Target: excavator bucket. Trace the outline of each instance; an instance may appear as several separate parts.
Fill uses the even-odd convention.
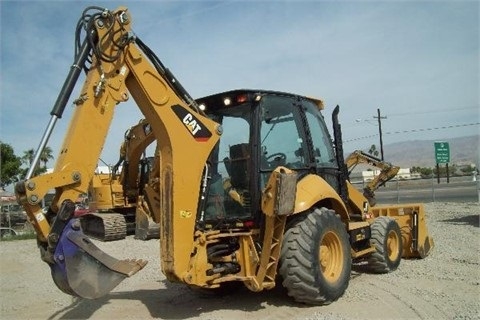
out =
[[[388,206],[384,207],[378,206],[372,208],[373,216],[388,216],[394,218],[397,222],[401,230],[403,243],[403,258],[426,258],[434,246],[434,240],[428,232],[425,216],[424,208],[422,204],[406,204],[404,205]]]
[[[78,219],[72,219],[67,224],[60,237],[54,252],[54,259],[55,263],[51,265],[51,271],[53,279],[58,288],[64,292],[71,295],[89,299],[93,299],[101,297],[107,294],[121,282],[126,278],[132,276],[146,265],[147,261],[143,260],[118,260],[105,253],[92,243],[90,239],[83,234]]]

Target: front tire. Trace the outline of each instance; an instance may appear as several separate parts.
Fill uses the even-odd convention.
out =
[[[403,250],[402,238],[400,229],[398,223],[392,218],[384,216],[380,216],[374,220],[371,226],[371,242],[376,248],[376,252],[372,253],[367,259],[368,264],[366,266],[367,271],[378,273],[387,273],[396,270],[400,263]]]
[[[284,236],[280,259],[280,267],[279,272],[283,279],[283,286],[288,290],[288,295],[293,297],[296,301],[309,304],[324,305],[329,304],[342,296],[348,286],[352,263],[347,232],[343,223],[333,210],[322,208],[311,211],[302,219],[296,220],[286,232]]]

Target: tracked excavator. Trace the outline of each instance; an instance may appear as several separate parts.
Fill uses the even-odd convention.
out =
[[[338,105],[333,112],[333,143],[322,114],[324,103],[320,100],[295,94],[264,90],[233,90],[194,100],[154,53],[131,29],[133,21],[127,8],[121,7],[113,11],[95,7],[85,9],[78,27],[85,32],[85,39],[79,43],[74,63],[51,113],[51,118],[34,158],[33,168],[68,100],[82,70],[87,73],[79,97],[74,102],[74,112],[53,172],[35,177],[30,169],[25,180],[17,183],[15,188],[17,199],[24,207],[36,231],[42,259],[50,266],[54,282],[64,293],[85,298],[97,298],[108,294],[118,283],[142,269],[147,262],[142,259],[119,260],[104,252],[84,234],[80,218],[75,218],[73,199],[88,189],[116,108],[131,97],[150,125],[157,144],[152,168],[143,196],[154,221],[160,224],[160,246],[161,270],[169,281],[182,283],[192,288],[215,291],[232,284],[244,286],[253,292],[271,289],[281,283],[294,300],[308,304],[328,304],[340,298],[348,287],[352,263],[361,262],[372,272],[384,273],[396,270],[402,258],[424,258],[432,251],[433,241],[427,230],[424,208],[419,204],[371,207],[364,195],[348,182],[348,171],[344,161]],[[41,211],[41,198],[53,187],[57,193],[47,213]]]
[[[125,133],[124,140],[120,148],[120,158],[109,173],[96,172],[91,181],[89,189],[90,200],[89,205],[89,212],[83,215],[81,221],[83,229],[86,235],[104,241],[111,241],[124,239],[127,235],[134,234],[137,239],[146,240],[159,237],[159,225],[153,221],[151,214],[144,200],[144,187],[147,183],[152,165],[152,158],[146,157],[145,150],[155,139],[150,126],[145,119],[141,119],[137,124],[129,128]]]

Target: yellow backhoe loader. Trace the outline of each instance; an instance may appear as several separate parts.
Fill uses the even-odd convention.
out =
[[[30,169],[25,180],[15,186],[17,200],[23,205],[36,230],[42,258],[51,268],[54,283],[65,293],[85,298],[97,298],[105,295],[125,278],[145,267],[146,261],[133,259],[119,261],[100,250],[83,233],[80,220],[74,217],[74,198],[87,191],[115,111],[131,96],[150,126],[157,144],[148,181],[144,187],[143,198],[154,221],[160,224],[160,254],[162,271],[168,280],[183,283],[190,287],[214,290],[230,284],[242,285],[255,292],[274,288],[279,275],[289,295],[297,301],[309,304],[328,304],[340,298],[348,287],[352,263],[361,260],[374,272],[390,272],[397,268],[402,257],[424,257],[432,250],[433,242],[427,231],[423,206],[419,204],[370,208],[367,198],[348,182],[348,171],[344,161],[337,107],[333,112],[334,144],[326,127],[321,111],[324,107],[323,101],[294,94],[263,90],[233,90],[194,100],[154,53],[131,31],[132,19],[126,7],[120,7],[114,11],[93,7],[85,10],[78,24],[86,39],[76,41],[79,45],[73,65],[51,113],[51,118],[34,158],[33,168],[68,100],[82,70],[86,70],[86,79],[75,103],[75,109],[53,172],[36,177]],[[47,213],[42,212],[41,200],[52,187],[57,192]]]
[[[374,191],[381,185],[394,178],[400,169],[401,167],[395,166],[376,157],[360,150],[356,150],[349,155],[345,161],[350,174],[355,167],[360,164],[366,164],[380,169],[379,174],[374,176],[374,178],[365,186],[363,190],[363,194],[369,202],[370,206],[375,206],[376,203]]]
[[[134,234],[137,239],[147,240],[153,238],[159,238],[159,225],[153,221],[151,215],[143,197],[144,187],[147,183],[149,177],[150,169],[153,165],[150,158],[146,157],[145,150],[155,139],[149,124],[142,118],[138,123],[127,130],[121,147],[119,160],[108,173],[96,172],[91,181],[89,189],[89,212],[83,215],[81,220],[83,232],[87,235],[103,241],[110,241],[124,239],[127,235]]]

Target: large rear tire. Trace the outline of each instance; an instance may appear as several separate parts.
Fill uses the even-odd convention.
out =
[[[367,260],[368,264],[364,267],[367,271],[377,273],[387,273],[396,270],[400,263],[403,250],[402,238],[400,229],[398,223],[393,218],[382,216],[375,219],[371,226],[371,242],[376,248],[377,251],[368,256]]]
[[[322,208],[311,211],[302,219],[297,219],[285,233],[281,252],[279,272],[283,279],[283,285],[287,290],[289,296],[293,297],[296,301],[309,304],[322,305],[329,304],[342,296],[348,286],[352,263],[348,236],[343,223],[333,210]]]

